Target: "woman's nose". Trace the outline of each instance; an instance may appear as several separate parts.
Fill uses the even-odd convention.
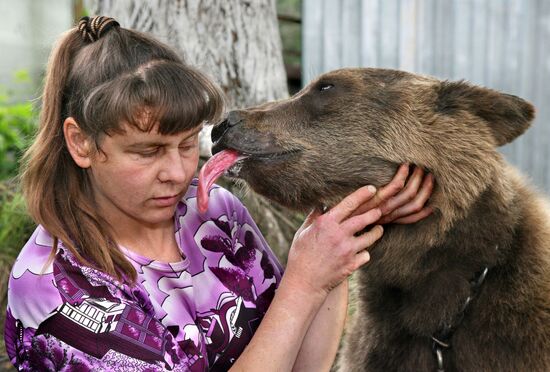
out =
[[[180,156],[179,152],[176,148],[175,150],[170,150],[166,152],[163,157],[161,168],[159,172],[159,180],[163,182],[183,183],[186,179],[186,170],[187,168],[185,162],[186,160]]]

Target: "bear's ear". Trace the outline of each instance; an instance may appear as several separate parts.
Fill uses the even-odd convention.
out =
[[[516,96],[503,93],[493,90],[472,85],[463,81],[456,82],[442,81],[437,88],[436,112],[453,115],[456,111],[465,110],[473,113],[484,120],[488,125],[496,140],[498,147],[510,142],[523,133],[529,126],[535,115],[535,109],[530,103]]]

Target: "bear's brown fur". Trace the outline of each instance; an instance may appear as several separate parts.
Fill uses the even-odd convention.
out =
[[[429,203],[436,213],[414,225],[387,225],[383,237],[371,250],[371,262],[358,272],[357,308],[348,327],[339,367],[341,371],[436,371],[437,363],[432,336],[449,323],[454,326],[449,349],[441,348],[444,371],[550,371],[550,208],[503,159],[496,148],[511,141],[527,129],[534,116],[534,107],[520,98],[461,82],[449,82],[399,71],[380,69],[343,69],[324,74],[290,99],[230,113],[226,122],[214,128],[215,151],[228,147],[252,155],[229,172],[247,182],[254,190],[286,206],[301,210],[333,205],[358,187],[367,184],[379,186],[389,183],[399,164],[407,162],[425,168],[434,174],[437,184]],[[487,266],[487,277],[477,290],[470,282]],[[473,299],[459,320],[461,310],[470,295]]]

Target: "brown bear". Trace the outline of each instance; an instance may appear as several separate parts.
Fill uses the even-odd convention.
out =
[[[520,98],[460,81],[454,82],[388,69],[338,69],[323,75],[289,99],[229,113],[227,120],[213,130],[214,152],[230,148],[243,155],[225,172],[246,181],[255,191],[288,207],[303,210],[333,205],[357,188],[367,184],[380,186],[389,182],[399,165],[406,162],[419,166],[434,174],[437,184],[429,203],[435,213],[414,225],[387,225],[382,239],[370,249],[371,261],[355,275],[357,307],[347,327],[344,344],[338,364],[341,371],[550,371],[550,207],[503,158],[496,148],[524,133],[534,116],[534,107]]]

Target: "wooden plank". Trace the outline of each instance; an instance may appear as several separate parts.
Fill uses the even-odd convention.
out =
[[[378,47],[380,43],[380,38],[381,30],[379,12],[380,0],[362,0],[360,9],[361,19],[361,60],[362,66],[371,67],[379,66],[379,58]]]
[[[360,24],[361,22],[359,10],[361,6],[361,0],[342,0],[341,5],[342,11],[341,34],[345,41],[341,44],[342,63],[341,67],[357,67],[361,65],[361,33]]]
[[[532,175],[538,185],[550,185],[550,176],[548,175],[550,168],[548,164],[550,161],[550,126],[548,125],[550,121],[550,111],[548,107],[550,98],[550,90],[549,86],[550,78],[550,60],[549,56],[550,46],[550,3],[547,1],[537,1],[536,15],[537,31],[534,41],[536,53],[533,72],[534,90],[533,100],[537,107],[539,116],[535,121],[531,133],[533,138],[531,156],[531,164],[527,167],[533,171]]]
[[[508,31],[505,26],[504,10],[507,0],[491,0],[487,2],[488,9],[486,21],[488,25],[487,28],[488,32],[487,37],[487,48],[485,51],[487,54],[484,74],[485,76],[485,82],[488,87],[501,90],[503,89],[503,82],[501,78],[501,72],[504,66],[502,58],[503,57],[502,50],[504,50],[503,40],[505,35]]]
[[[521,53],[521,63],[519,87],[520,96],[530,101],[534,101],[534,86],[537,77],[533,74],[533,70],[537,46],[534,43],[537,33],[536,11],[536,1],[530,1],[528,6],[524,6],[521,16],[521,23],[523,28],[521,43],[522,48]],[[533,171],[529,169],[530,159],[530,153],[534,150],[533,145],[533,136],[530,132],[518,139],[513,145],[514,149],[513,156],[511,161],[519,167],[531,174]]]
[[[381,31],[378,52],[380,56],[379,65],[380,67],[389,68],[397,68],[399,64],[398,60],[399,56],[398,50],[399,48],[399,26],[399,0],[386,0],[380,3],[380,11]]]
[[[434,58],[435,50],[433,41],[434,41],[434,0],[426,0],[418,2],[417,20],[418,18],[418,26],[417,30],[418,44],[416,60],[415,65],[417,73],[432,75],[434,74]]]
[[[469,75],[471,58],[471,36],[472,32],[471,28],[472,16],[472,10],[473,8],[470,1],[458,0],[452,0],[452,16],[454,19],[453,25],[454,51],[452,62],[453,68],[450,78],[454,80],[463,79]]]
[[[399,21],[400,26],[399,29],[399,48],[398,52],[399,54],[398,59],[399,63],[397,67],[402,70],[411,71],[411,72],[415,70],[415,55],[417,52],[417,22],[418,0],[404,0],[400,2]]]
[[[486,0],[474,0],[471,5],[474,7],[472,14],[471,55],[471,73],[470,78],[475,84],[486,85],[485,74],[485,68],[487,61],[486,56],[487,45],[489,41],[487,37],[488,28],[488,24],[487,20],[489,15],[487,10],[488,4]]]
[[[524,0],[509,0],[506,7],[507,10],[505,23],[504,27],[507,29],[505,37],[503,41],[504,46],[503,50],[505,55],[501,62],[503,66],[501,79],[502,83],[502,88],[505,92],[523,97],[524,95],[521,89],[520,79],[521,63],[520,57],[523,51],[524,45],[521,44],[522,33],[525,28],[522,25],[522,8],[524,4]],[[519,147],[516,143],[512,143],[501,148],[501,153],[503,153],[508,160],[514,163],[515,152],[520,151]]]
[[[323,43],[321,33],[323,18],[323,10],[319,3],[319,0],[303,0],[303,12],[302,45],[302,85],[306,85],[313,78],[322,72],[323,60]]]
[[[540,147],[535,150],[540,151],[541,155],[540,159],[541,163],[537,168],[543,174],[540,186],[546,186],[546,191],[550,192],[550,104],[549,106],[550,97],[550,24],[548,20],[550,20],[550,3],[546,1],[541,12],[541,19],[544,20],[544,26],[541,30],[540,45],[541,51],[544,51],[542,76],[538,77],[541,84],[542,90],[536,101],[539,111],[539,117],[537,125],[541,132],[540,137],[541,142]]]
[[[432,74],[442,79],[449,78],[452,74],[452,62],[454,51],[453,47],[454,41],[452,35],[454,19],[452,15],[452,2],[448,1],[435,1],[433,4],[433,46],[434,50],[432,70]]]
[[[344,38],[341,31],[342,29],[341,22],[342,24],[342,10],[340,1],[328,0],[323,0],[323,16],[324,16],[322,25],[323,47],[323,62],[322,71],[324,72],[339,68],[343,66],[342,61],[341,46],[344,41]]]

